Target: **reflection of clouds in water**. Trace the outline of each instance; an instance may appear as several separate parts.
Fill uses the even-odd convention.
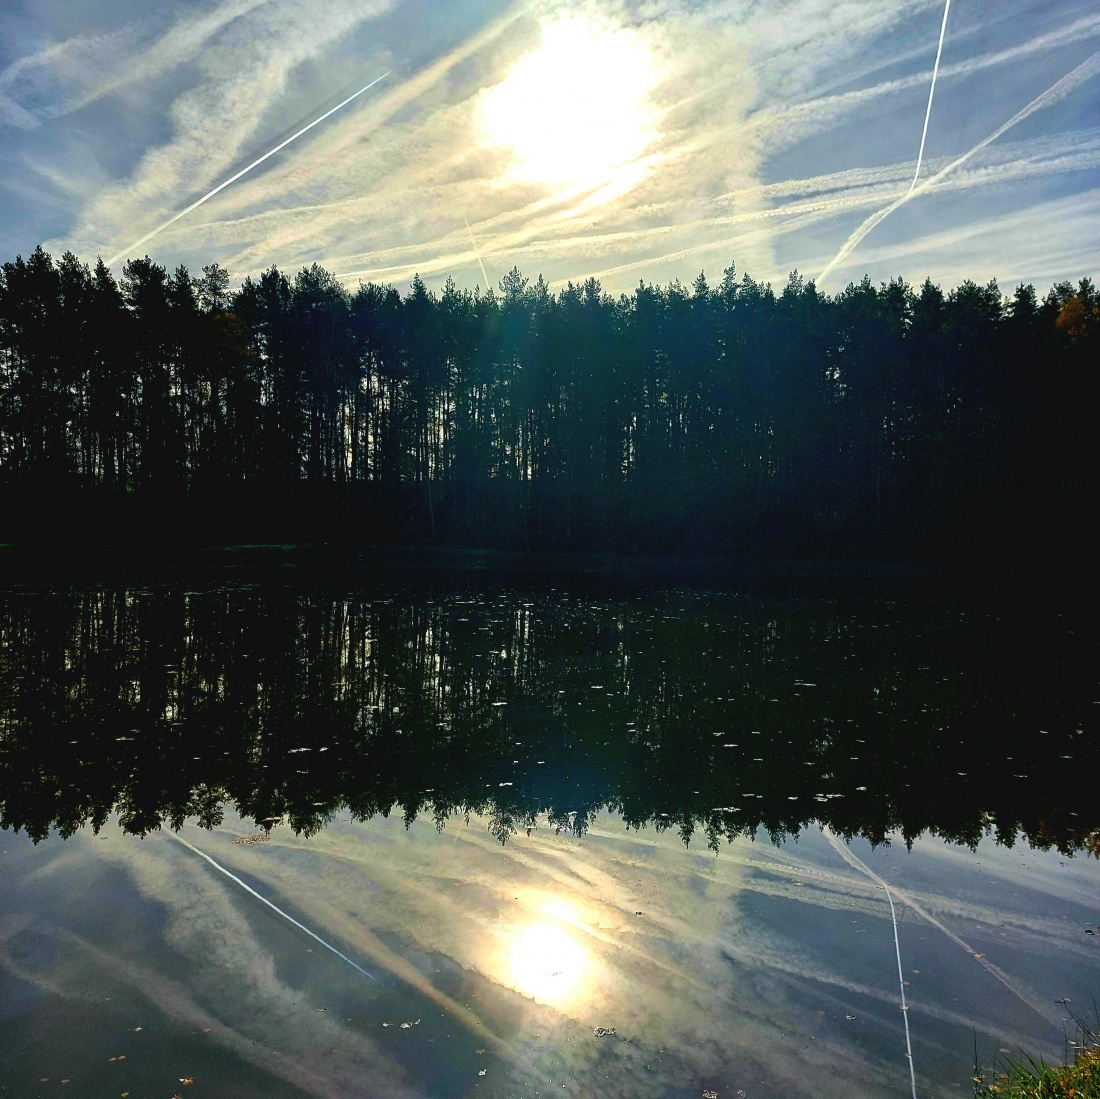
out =
[[[274,921],[241,900],[230,883],[225,883],[191,854],[159,836],[139,843],[110,831],[108,844],[96,845],[94,851],[124,865],[140,893],[165,908],[165,943],[189,962],[185,984],[167,983],[154,971],[128,965],[124,960],[103,955],[103,968],[130,981],[137,990],[146,990],[169,1016],[183,1022],[213,1019],[219,1024],[214,1033],[235,1053],[244,1054],[260,1042],[265,1067],[314,1095],[346,1096],[367,1073],[388,1094],[412,1094],[415,1090],[406,1077],[372,1042],[313,1004],[277,974],[277,960],[256,930]]]
[[[511,1059],[514,1070],[547,1080],[565,1073],[595,1095],[612,1094],[606,1076],[618,1077],[624,1094],[638,1094],[637,1071],[653,1086],[672,1087],[715,1070],[737,1074],[765,1048],[783,1048],[786,1008],[779,988],[762,972],[753,973],[751,987],[741,986],[721,943],[746,941],[736,905],[742,868],[736,860],[686,852],[675,836],[630,835],[584,842],[540,833],[503,847],[478,826],[453,828],[440,837],[429,827],[376,821],[366,826],[336,827],[311,840],[276,836],[271,848],[294,854],[279,867],[280,887],[291,895],[324,895],[335,908],[353,908],[380,934],[397,934],[429,956],[452,958],[463,970],[493,983],[518,987],[521,996],[500,987],[490,994],[476,980],[478,1012],[488,1028],[512,1037],[496,1049]],[[528,986],[510,968],[510,949],[531,927],[554,927],[586,960],[572,993],[558,997]],[[877,1074],[827,1051],[813,1050],[810,1063],[800,1051],[767,1068],[794,1095],[808,1072],[836,1079],[835,1094],[857,1095]],[[363,844],[362,831],[389,834],[392,845]],[[615,1037],[598,1039],[592,1033],[596,1026],[615,1026]],[[746,971],[760,960],[759,949],[742,961]],[[558,967],[546,959],[532,965],[540,972]],[[369,894],[362,886],[369,881],[381,885],[381,893]]]
[[[233,818],[212,834],[188,826],[183,834],[323,937],[375,969],[392,997],[420,997],[413,1017],[445,1022],[446,1042],[430,1046],[428,1026],[402,1032],[425,1066],[484,1048],[479,1091],[508,1096],[553,1082],[592,1096],[656,1094],[698,1083],[762,1095],[797,1095],[852,1096],[883,1094],[905,1074],[888,912],[881,888],[847,864],[814,832],[780,848],[738,841],[715,855],[682,846],[676,833],[630,832],[605,815],[583,840],[539,830],[501,847],[478,820],[438,833],[426,823],[340,821],[308,840],[276,829],[269,844],[241,847],[231,841],[252,828]],[[151,999],[182,1025],[207,1027],[225,1048],[315,1095],[347,1095],[369,1077],[380,1094],[410,1095],[418,1090],[382,1049],[332,1009],[338,1000],[377,1012],[378,991],[339,962],[303,952],[311,943],[189,852],[162,836],[139,842],[108,828],[106,841],[75,840],[36,849],[34,880],[71,883],[99,860],[124,868],[142,895],[164,908],[164,943],[187,964],[179,968],[102,945],[94,935],[56,932],[55,960],[37,974],[71,996],[109,976]],[[1022,971],[1028,958],[1064,958],[1069,949],[1037,911],[1007,910],[973,888],[976,857],[927,840],[912,857],[901,851],[862,856],[882,875],[904,865],[903,892],[968,941],[983,942],[1004,924],[1020,939]],[[985,996],[996,988],[975,960],[973,1001],[951,1002],[958,989],[914,978],[912,1017],[918,1078],[948,1033],[1015,1041]],[[903,954],[924,949],[959,971],[960,951],[942,934],[899,904]],[[1094,863],[1057,880],[1064,897],[1078,902],[1095,882]],[[993,851],[998,879],[1029,880],[1017,853]],[[0,932],[7,944],[28,934],[27,921],[9,913]],[[1046,879],[1057,859],[1034,858]],[[1000,964],[1014,970],[1017,958],[1005,951]],[[596,1037],[595,1027],[615,1027],[616,1034]],[[11,949],[0,961],[11,970]]]

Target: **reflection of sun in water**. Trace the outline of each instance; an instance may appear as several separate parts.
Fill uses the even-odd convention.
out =
[[[644,154],[651,138],[643,102],[659,78],[655,60],[630,32],[600,30],[581,19],[565,19],[543,27],[541,48],[521,59],[502,82],[484,97],[479,118],[489,144],[509,146],[514,154],[513,177],[523,181],[593,188],[614,181],[626,166]]]
[[[584,950],[561,927],[548,923],[530,925],[512,944],[510,959],[512,982],[521,993],[544,1002],[554,1003],[563,1000],[575,987],[583,974],[586,958]]]

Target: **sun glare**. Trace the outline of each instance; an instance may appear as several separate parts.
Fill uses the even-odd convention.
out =
[[[517,989],[525,995],[547,1003],[559,1003],[572,992],[582,976],[585,966],[585,951],[561,928],[551,923],[539,923],[530,926],[522,932],[512,945],[510,959],[512,981]]]
[[[513,158],[510,175],[520,181],[593,188],[607,184],[645,153],[651,139],[645,100],[659,77],[654,59],[631,31],[598,29],[582,19],[566,19],[543,26],[541,48],[519,60],[505,79],[485,96],[479,118],[487,143],[510,148]]]

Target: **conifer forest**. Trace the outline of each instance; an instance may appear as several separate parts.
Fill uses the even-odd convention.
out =
[[[318,265],[289,276],[275,268],[232,289],[228,271],[212,263],[198,277],[139,258],[127,262],[118,281],[101,261],[91,268],[69,252],[56,261],[40,248],[0,267],[0,542],[30,544],[157,544],[326,543],[931,562],[969,565],[1084,559],[1087,516],[1097,495],[1097,451],[1090,427],[1100,349],[1100,295],[1090,279],[1059,283],[1042,296],[1027,284],[1004,296],[996,285],[859,281],[830,296],[794,272],[779,292],[730,266],[718,282],[646,284],[615,298],[593,279],[554,290],[513,270],[494,289],[428,288],[418,276],[407,293],[372,283],[350,291]]]

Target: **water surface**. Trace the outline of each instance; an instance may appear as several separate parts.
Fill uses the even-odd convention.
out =
[[[0,600],[0,1078],[11,1094],[319,1095],[910,1096],[904,1019],[907,1015],[918,1095],[967,1094],[976,1040],[986,1061],[1002,1048],[1056,1056],[1100,985],[1099,883],[1092,646],[1074,609],[1007,601],[995,611],[952,598],[826,598],[686,590],[341,582],[326,580],[8,586]],[[904,1017],[886,882],[895,905],[907,1011]]]

